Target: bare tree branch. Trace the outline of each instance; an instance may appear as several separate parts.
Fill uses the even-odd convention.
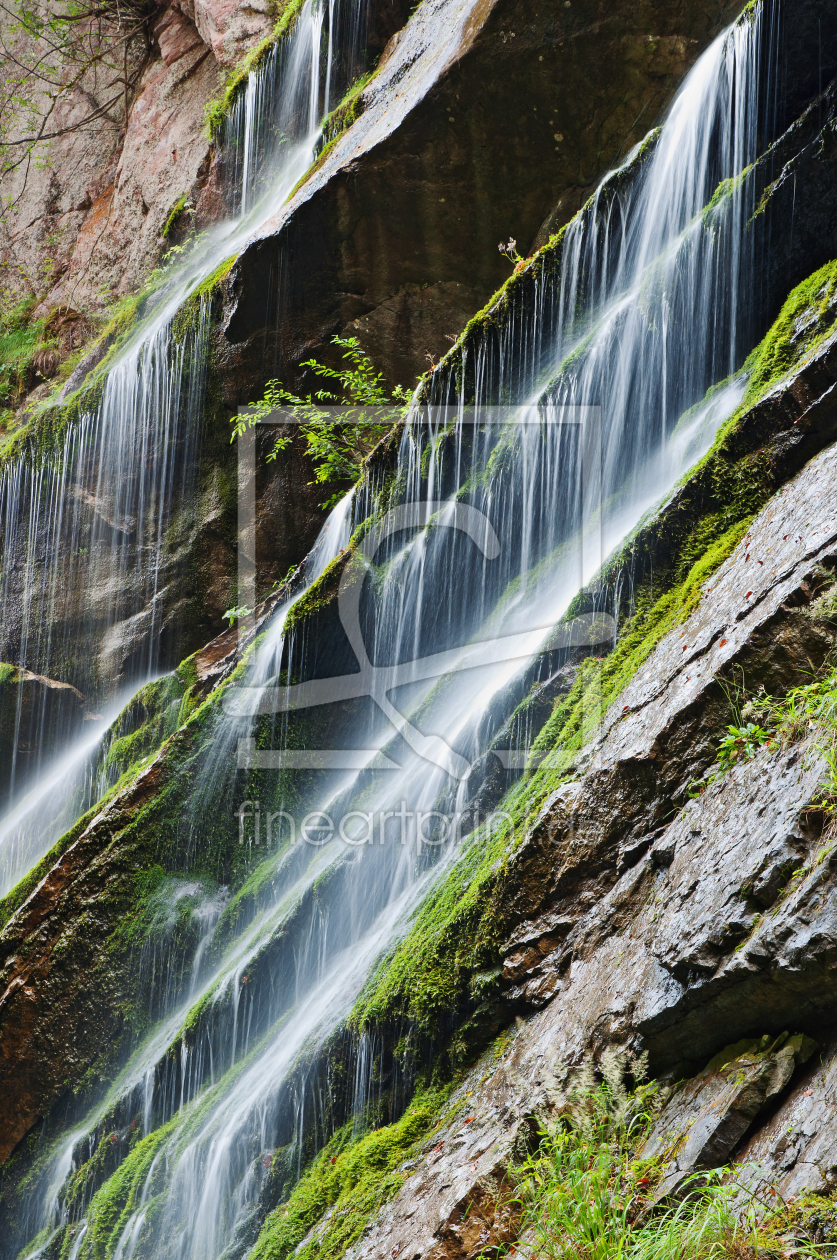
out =
[[[0,12],[10,20],[0,42],[6,74],[0,91],[0,171],[5,177],[22,168],[23,172],[19,192],[0,209],[0,218],[5,217],[19,204],[25,192],[32,167],[32,158],[39,147],[67,135],[104,132],[124,127],[151,51],[151,24],[158,11],[154,0],[93,0],[65,5],[59,12],[49,10],[50,0],[0,0]],[[84,91],[91,105],[82,117],[62,125],[56,113],[59,104],[78,91]],[[91,78],[99,101],[103,90],[118,88],[102,105],[82,85]]]

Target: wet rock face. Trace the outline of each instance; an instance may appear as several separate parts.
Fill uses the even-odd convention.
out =
[[[13,776],[19,788],[40,765],[61,749],[62,745],[77,732],[84,718],[85,704],[83,696],[73,687],[13,666],[0,664],[0,803],[4,800]]]
[[[449,349],[451,340],[510,273],[496,245],[513,237],[524,257],[573,216],[605,173],[658,122],[673,90],[710,39],[738,10],[720,3],[693,6],[603,5],[594,0],[534,10],[507,0],[476,7],[467,0],[434,0],[422,6],[395,40],[360,99],[360,114],[258,241],[245,252],[231,278],[231,300],[224,328],[232,402],[243,401],[234,391],[273,373],[277,364],[295,365],[338,332],[356,335],[393,382],[410,384]],[[767,328],[790,288],[834,254],[837,217],[828,148],[811,136],[795,177],[784,168],[800,151],[800,136],[794,149],[770,153],[768,183],[781,177],[775,206],[755,225],[764,238],[764,284],[759,315]],[[826,0],[805,0],[790,19],[766,18],[765,72],[779,76],[783,88],[762,111],[763,135],[780,135],[837,71],[837,20]],[[279,296],[279,275],[295,276]],[[815,67],[808,49],[816,44],[822,56]],[[266,309],[263,292],[265,277],[272,297]],[[819,107],[820,127],[828,112]]]
[[[817,1050],[817,1042],[803,1034],[792,1036],[784,1033],[772,1039],[768,1036],[749,1043],[738,1043],[721,1052],[694,1078],[678,1086],[641,1149],[642,1158],[663,1158],[662,1177],[656,1191],[657,1201],[675,1193],[689,1175],[699,1170],[723,1166],[760,1113],[784,1091],[797,1069],[803,1066]]]
[[[595,0],[533,8],[513,0],[478,6],[469,0],[429,0],[411,18],[361,97],[362,112],[268,230],[243,255],[231,278],[231,301],[225,324],[229,388],[240,391],[273,372],[275,364],[295,364],[337,332],[356,334],[393,382],[411,383],[450,347],[450,339],[509,274],[509,263],[498,253],[497,242],[514,237],[524,255],[543,234],[568,220],[609,167],[651,128],[690,65],[738,7],[718,0],[692,5],[608,4]],[[283,291],[281,312],[276,284],[289,265],[295,281]],[[273,289],[271,306],[265,304],[265,281]]]
[[[652,1074],[688,1082],[672,1094],[650,1140],[649,1153],[670,1151],[663,1190],[674,1190],[688,1172],[739,1157],[756,1160],[784,1191],[831,1188],[837,1180],[837,1136],[827,1119],[837,1081],[832,1030],[837,1022],[837,859],[816,800],[826,769],[814,739],[759,754],[712,780],[694,800],[684,794],[691,777],[710,769],[730,708],[715,680],[734,667],[775,694],[807,679],[835,647],[835,627],[807,610],[837,569],[837,525],[833,503],[837,447],[829,446],[766,506],[734,553],[708,582],[701,604],[681,629],[671,632],[636,675],[605,720],[602,738],[589,749],[581,777],[556,791],[514,862],[511,884],[518,892],[519,923],[504,945],[502,992],[518,1018],[515,1037],[497,1067],[465,1082],[472,1118],[462,1131],[438,1131],[438,1143],[352,1254],[354,1259],[473,1257],[501,1239],[488,1232],[473,1249],[455,1230],[472,1195],[503,1200],[499,1189],[515,1145],[526,1139],[529,1115],[546,1115],[560,1102],[566,1066],[615,1043],[649,1051]]]
[[[786,1198],[807,1190],[830,1194],[837,1185],[837,1149],[833,1121],[834,1108],[837,1103],[837,1049],[833,1037],[834,1029],[828,1029],[828,1041],[815,1056],[811,1057],[803,1074],[797,1076],[788,1095],[772,1116],[745,1142],[740,1151],[741,1161],[751,1162],[775,1178],[778,1190]]]

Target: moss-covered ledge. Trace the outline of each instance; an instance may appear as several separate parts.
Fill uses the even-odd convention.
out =
[[[246,659],[201,703],[194,661],[184,663],[175,675],[144,688],[118,719],[102,755],[119,779],[103,800],[58,841],[50,853],[1,904],[5,920],[0,936],[0,1031],[7,1086],[3,1093],[0,1156],[4,1159],[34,1121],[62,1097],[72,1112],[75,1097],[82,1105],[89,1089],[115,1068],[156,1008],[147,969],[136,967],[138,950],[159,931],[159,917],[147,912],[165,879],[202,882],[208,890],[245,881],[250,869],[249,853],[238,845],[236,829],[220,817],[207,825],[200,853],[194,852],[180,822],[187,814],[204,747],[212,740],[225,691],[246,667]],[[170,951],[181,973],[196,944],[192,928],[175,917],[161,947]],[[73,1061],[61,1052],[73,1027]]]
[[[810,458],[837,439],[837,405],[831,393],[837,380],[837,334],[833,301],[835,265],[831,263],[793,292],[774,326],[751,357],[750,397],[724,427],[713,447],[664,504],[639,527],[567,613],[568,618],[593,607],[617,610],[621,631],[614,651],[600,660],[589,659],[535,741],[534,749],[548,754],[539,768],[515,786],[498,807],[511,818],[504,826],[475,832],[451,873],[417,912],[412,929],[370,980],[353,1013],[352,1026],[392,1037],[407,1025],[426,1030],[448,1027],[448,1052],[453,1063],[468,1055],[514,1013],[500,996],[502,946],[522,914],[531,912],[540,855],[538,836],[542,810],[577,769],[579,755],[609,709],[609,721],[620,719],[619,695],[664,636],[687,618],[705,596],[706,582],[733,551],[756,513]]]
[[[60,449],[68,430],[84,415],[95,413],[101,402],[108,374],[120,355],[137,336],[146,320],[152,317],[160,291],[174,273],[164,267],[153,273],[142,290],[121,300],[103,327],[94,333],[83,354],[67,376],[59,375],[48,395],[21,413],[21,422],[0,445],[0,470],[23,459],[37,465]],[[180,344],[188,337],[194,339],[201,305],[209,303],[209,324],[217,324],[221,317],[221,298],[224,280],[237,259],[233,256],[221,263],[192,289],[172,321],[173,343]],[[202,352],[208,353],[211,336]]]

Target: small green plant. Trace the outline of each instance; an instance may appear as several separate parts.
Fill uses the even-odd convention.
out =
[[[642,1145],[660,1109],[661,1098],[655,1083],[643,1084],[645,1063],[616,1050],[606,1051],[598,1073],[589,1061],[581,1067],[567,1093],[559,1122],[541,1131],[538,1149],[510,1171],[517,1182],[515,1203],[520,1213],[518,1235],[526,1240],[526,1254],[541,1260],[750,1260],[769,1253],[758,1248],[781,1231],[785,1206],[772,1188],[756,1196],[734,1169],[722,1168],[694,1173],[679,1184],[676,1200],[654,1197],[668,1155],[643,1160]],[[801,1238],[793,1254],[801,1257],[818,1255],[818,1248]],[[633,1091],[625,1084],[626,1073],[636,1081]]]
[[[500,242],[498,246],[499,252],[504,255],[515,265],[525,260],[518,251],[516,239],[510,238],[508,243]]]
[[[291,564],[284,576],[275,580],[271,589],[271,594],[279,590],[289,582],[296,572],[300,569],[301,565],[297,563]]]
[[[773,739],[772,733],[754,722],[748,722],[742,726],[731,725],[727,727],[727,733],[718,744],[718,760],[723,768],[728,768],[740,760],[748,760],[753,757],[759,748],[764,745],[771,746]]]
[[[780,746],[785,747],[810,735],[828,767],[828,773],[816,803],[829,815],[837,814],[837,666],[831,657],[823,666],[820,676],[810,683],[792,689],[781,699],[764,695],[756,696],[745,708],[745,714],[764,721],[771,728],[772,736]]]
[[[222,619],[229,621],[231,627],[239,620],[251,614],[254,610],[242,605],[228,609],[222,615]]]
[[[775,739],[772,729],[767,729],[754,720],[753,701],[747,701],[746,686],[744,672],[739,668],[739,677],[735,675],[734,666],[731,680],[716,679],[730,705],[733,721],[727,728],[727,732],[718,745],[717,758],[723,772],[730,769],[734,764],[751,759],[762,745],[771,746]],[[691,791],[690,795],[700,794]]]
[[[718,680],[730,703],[734,720],[718,745],[717,756],[722,772],[734,765],[751,759],[761,746],[785,748],[811,735],[826,764],[827,775],[814,804],[830,816],[837,815],[837,665],[829,658],[822,668],[820,677],[809,683],[790,689],[783,698],[767,695],[763,689],[750,698],[746,699],[743,672],[739,681],[728,683]],[[690,797],[699,796],[717,776],[713,774],[689,782],[686,793]]]
[[[315,467],[315,482],[324,484],[357,480],[365,457],[391,429],[394,421],[405,416],[409,406],[409,393],[399,385],[388,397],[383,374],[377,370],[356,339],[334,336],[331,343],[343,351],[344,367],[331,368],[312,358],[301,364],[318,378],[335,382],[336,389],[318,389],[304,398],[284,388],[281,381],[273,380],[267,383],[264,398],[249,406],[249,414],[233,417],[233,441],[273,412],[290,409]],[[272,460],[291,443],[293,437],[284,435],[277,438],[267,458]],[[341,486],[321,507],[331,507],[345,492]],[[339,406],[345,409],[337,418],[332,409]]]
[[[517,249],[517,241],[511,237],[507,243],[500,242],[498,247],[499,252],[506,256],[513,265],[515,275],[519,273],[526,265],[529,260],[519,253]]]

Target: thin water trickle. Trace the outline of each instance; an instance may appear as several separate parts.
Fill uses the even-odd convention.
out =
[[[193,488],[200,442],[207,308],[200,303],[193,329],[178,342],[163,328],[118,364],[106,379],[100,406],[69,426],[53,458],[36,466],[22,459],[0,476],[0,553],[0,656],[48,679],[72,683],[86,699],[87,720],[58,716],[48,705],[56,689],[43,683],[40,707],[26,713],[25,744],[31,752],[25,776],[13,765],[7,811],[0,821],[0,875],[4,892],[46,852],[60,833],[100,796],[105,784],[95,780],[96,751],[107,728],[132,691],[158,674],[162,641],[167,633],[176,642],[176,628],[161,619],[166,587],[183,579],[176,551],[186,523],[177,514]],[[15,721],[19,736],[25,689],[18,687]]]

